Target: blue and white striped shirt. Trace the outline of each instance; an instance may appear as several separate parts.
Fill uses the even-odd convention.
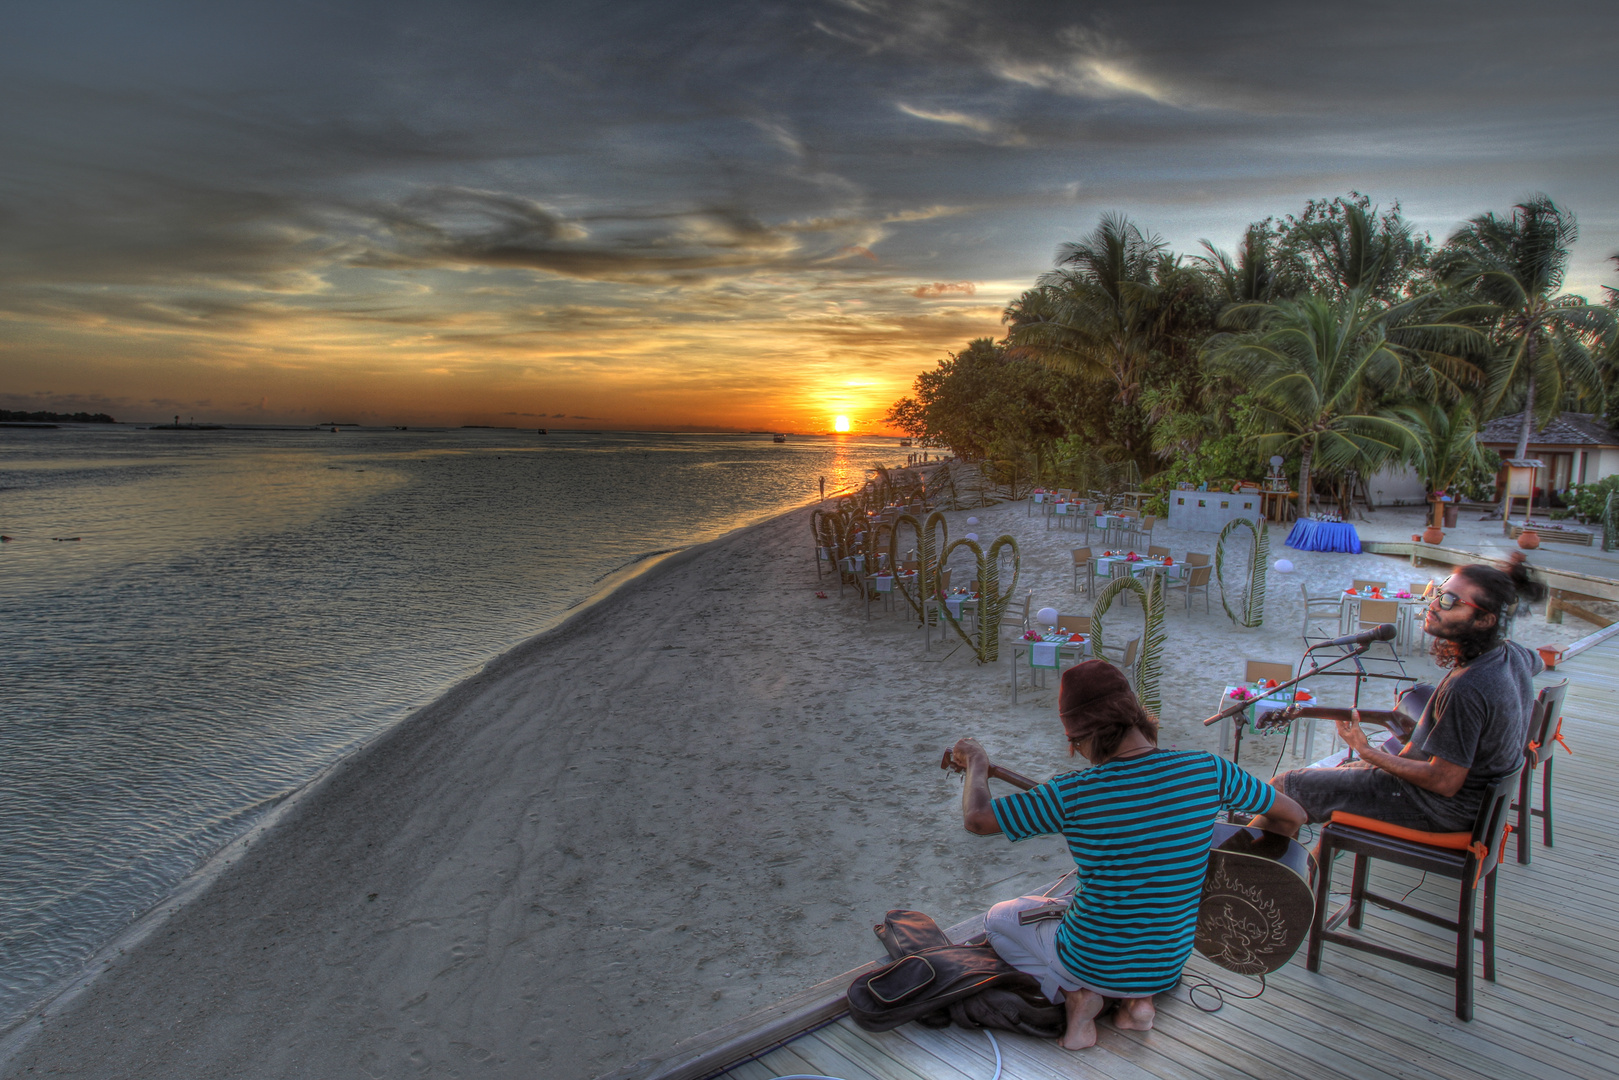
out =
[[[994,814],[1006,836],[1014,841],[1061,832],[1078,867],[1079,889],[1059,928],[1055,943],[1062,965],[1085,986],[1111,996],[1144,996],[1172,990],[1193,947],[1199,903],[1214,823],[1221,809],[1264,814],[1274,801],[1274,791],[1237,766],[1207,752],[1158,751],[1056,776],[1032,790],[993,800]]]

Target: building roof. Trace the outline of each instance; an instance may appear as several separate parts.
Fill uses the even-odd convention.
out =
[[[1564,412],[1552,419],[1542,430],[1532,432],[1527,446],[1600,446],[1619,447],[1619,433],[1611,429],[1595,414]],[[1521,413],[1496,418],[1483,426],[1478,433],[1478,439],[1481,443],[1516,445],[1521,429]]]

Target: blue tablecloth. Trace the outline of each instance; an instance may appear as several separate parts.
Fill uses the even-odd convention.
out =
[[[1319,522],[1302,517],[1296,523],[1285,541],[1286,546],[1299,550],[1331,551],[1357,554],[1362,551],[1357,532],[1352,524]]]

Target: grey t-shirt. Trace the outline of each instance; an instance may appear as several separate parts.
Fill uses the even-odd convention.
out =
[[[1427,810],[1441,827],[1459,831],[1471,828],[1487,787],[1496,780],[1516,773],[1523,763],[1535,691],[1531,679],[1545,667],[1539,658],[1517,643],[1507,640],[1467,664],[1453,669],[1439,685],[1410,740],[1406,757],[1436,757],[1470,770],[1462,788],[1450,799],[1409,784],[1411,802]]]

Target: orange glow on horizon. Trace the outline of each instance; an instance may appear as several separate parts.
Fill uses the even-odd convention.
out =
[[[850,422],[848,416],[840,415],[834,418],[834,430],[839,433],[846,433],[850,431]]]

